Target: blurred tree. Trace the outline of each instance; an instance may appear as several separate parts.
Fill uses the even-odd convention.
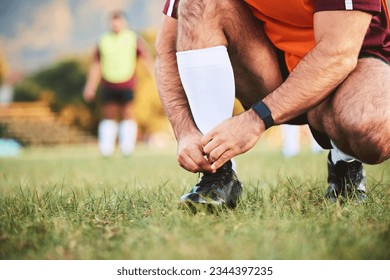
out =
[[[51,105],[55,111],[59,112],[64,105],[71,104],[77,104],[82,102],[82,89],[85,82],[86,76],[79,62],[75,59],[66,59],[68,60],[61,61],[48,68],[33,75],[32,79],[43,88],[50,90],[55,92],[55,100]]]
[[[23,80],[14,85],[14,101],[19,102],[25,102],[36,101],[40,100],[40,96],[43,90],[41,86],[37,84],[34,80],[30,78],[27,78]]]
[[[85,81],[86,75],[85,58],[70,57],[62,59],[58,62],[27,77],[15,85],[15,91],[14,100],[26,102],[31,101],[45,101],[51,108],[55,112],[57,112],[62,122],[69,125],[75,125],[84,129],[94,132],[95,126],[94,119],[97,115],[94,104],[88,105],[83,102],[82,95],[82,91]]]

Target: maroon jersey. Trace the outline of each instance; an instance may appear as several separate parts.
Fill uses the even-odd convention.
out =
[[[390,62],[390,40],[389,17],[388,9],[386,0],[314,0],[314,12],[322,11],[341,10],[358,10],[368,12],[374,15],[373,17],[364,39],[363,45],[361,50],[360,57],[369,56],[373,55],[379,57],[388,62]]]

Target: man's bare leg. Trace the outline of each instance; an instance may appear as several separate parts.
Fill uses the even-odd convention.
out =
[[[262,98],[282,83],[277,58],[273,49],[266,38],[259,23],[253,16],[244,2],[233,0],[212,1],[200,0],[182,0],[179,9],[177,52],[178,67],[183,86],[186,93],[194,120],[200,131],[204,134],[227,118],[231,117],[235,94],[245,106],[249,106]],[[224,203],[233,208],[241,191],[241,184],[231,170],[230,161],[218,170],[212,180],[208,178],[200,181],[191,192],[182,196],[181,200],[199,203],[208,203],[206,197],[212,198],[212,203]]]
[[[372,58],[364,58],[359,60],[357,67],[348,77],[336,91],[333,95],[328,98],[322,103],[308,113],[309,123],[317,130],[325,133],[341,151],[354,157],[365,163],[374,164],[387,160],[390,156],[390,92],[388,86],[390,82],[390,66],[378,59]]]
[[[226,46],[234,71],[234,75],[236,91],[236,96],[241,102],[247,108],[261,99],[276,88],[282,83],[282,79],[276,54],[273,47],[265,35],[261,24],[252,14],[248,7],[243,1],[235,0],[222,0],[218,1],[196,0],[184,0],[180,2],[178,32],[177,51],[182,51],[202,49],[218,46]]]
[[[282,79],[276,54],[274,49],[263,32],[262,26],[252,13],[244,2],[236,0],[226,0],[216,1],[196,0],[192,1],[184,0],[180,2],[178,26],[177,54],[180,77],[188,99],[195,122],[202,133],[206,134],[209,130],[231,116],[234,98],[235,95],[246,108],[263,98],[282,83]],[[228,53],[223,49],[227,48]]]
[[[366,199],[366,180],[363,165],[360,161],[372,164],[379,163],[389,158],[390,154],[390,107],[390,96],[387,86],[390,80],[390,66],[380,60],[373,58],[365,58],[359,60],[357,67],[329,98],[308,113],[309,122],[316,129],[328,135],[334,148],[328,156],[328,189],[325,196],[335,203],[339,195],[346,197],[353,197],[360,201]]]

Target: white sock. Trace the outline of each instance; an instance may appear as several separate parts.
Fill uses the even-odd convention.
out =
[[[225,46],[219,46],[210,48],[180,52],[177,53],[177,58],[180,77],[188,99],[195,122],[201,132],[205,134],[217,125],[226,119],[232,116],[233,106],[234,106],[235,88],[233,71],[229,57]]]
[[[100,151],[103,156],[109,156],[113,154],[115,150],[115,147],[118,130],[118,125],[116,121],[112,120],[105,119],[99,122],[98,133],[99,147]]]
[[[182,84],[186,93],[194,120],[201,133],[205,134],[222,122],[232,116],[235,94],[235,86],[233,70],[227,50],[226,46],[218,46],[209,48],[179,52],[177,52],[177,60],[179,72]],[[235,171],[236,165],[232,159],[233,166]]]
[[[120,123],[119,128],[119,145],[121,152],[125,155],[129,155],[134,151],[137,137],[137,123],[133,120],[125,120]]]
[[[336,162],[338,161],[353,162],[351,161],[357,160],[357,159],[347,154],[346,154],[337,148],[334,142],[332,140],[330,141],[333,148],[331,151],[331,157],[334,164],[338,163]]]
[[[291,157],[297,155],[300,149],[300,127],[295,125],[284,125],[282,126],[283,132],[283,144],[282,151],[284,156],[287,157]]]

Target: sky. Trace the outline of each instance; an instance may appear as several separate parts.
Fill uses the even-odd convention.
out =
[[[80,54],[88,52],[95,46],[100,34],[107,30],[107,16],[111,10],[120,9],[125,11],[128,17],[129,24],[135,31],[142,31],[148,28],[158,29],[165,0],[0,0],[0,50],[6,58],[8,68],[12,71],[32,71],[52,62],[61,56],[71,54]]]

